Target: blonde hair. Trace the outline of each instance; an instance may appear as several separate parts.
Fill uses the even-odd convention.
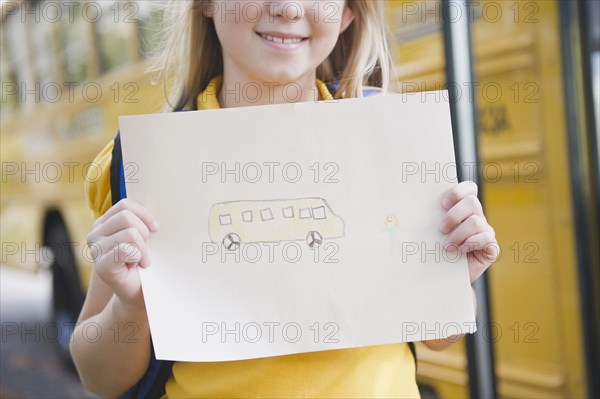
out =
[[[196,99],[200,92],[204,91],[211,79],[223,73],[222,49],[212,19],[206,16],[203,12],[210,0],[171,0],[164,6],[162,42],[155,55],[151,70],[155,72],[154,79],[156,83],[162,79],[167,104],[165,110],[196,109]],[[395,77],[395,73],[388,42],[388,34],[384,18],[384,1],[376,0],[345,0],[354,14],[354,19],[349,26],[340,36],[332,52],[317,69],[317,78],[328,84],[339,83],[335,98],[362,97],[363,87],[368,86],[380,87],[385,94]]]
[[[400,223],[398,219],[395,214],[391,213],[389,213],[385,215],[384,220],[384,225],[386,226],[391,223],[392,223],[397,227],[401,226],[400,225]],[[392,219],[392,222],[388,222],[389,217],[390,218]]]

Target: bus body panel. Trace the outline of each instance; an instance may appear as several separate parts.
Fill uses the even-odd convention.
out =
[[[209,215],[209,234],[213,242],[221,242],[229,233],[236,233],[240,238],[242,243],[257,242],[272,242],[305,240],[310,232],[318,232],[323,239],[332,239],[344,237],[344,223],[342,219],[335,215],[325,200],[318,198],[302,198],[300,199],[289,199],[223,202],[212,206]]]

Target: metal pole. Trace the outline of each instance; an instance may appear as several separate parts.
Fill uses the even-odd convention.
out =
[[[442,0],[442,8],[445,48],[447,82],[451,106],[452,121],[459,180],[468,179],[479,184],[480,201],[482,192],[479,176],[480,167],[474,168],[479,172],[472,174],[473,166],[478,166],[477,141],[477,121],[472,64],[470,25],[470,0]],[[472,335],[468,335],[466,340],[468,363],[470,397],[475,398],[496,398],[496,391],[493,348],[489,339],[484,338],[482,331],[490,332],[490,312],[488,300],[487,278],[485,274],[473,285],[478,299],[477,313],[478,331]]]

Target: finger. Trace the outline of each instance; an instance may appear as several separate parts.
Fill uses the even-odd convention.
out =
[[[458,225],[464,221],[472,215],[477,215],[482,217],[484,221],[483,210],[481,204],[476,196],[472,195],[468,195],[462,199],[449,210],[447,212],[440,225],[440,229],[443,233],[447,233],[453,230]]]
[[[146,242],[137,230],[133,228],[127,228],[129,229],[122,230],[116,234],[114,236],[119,244],[126,244],[125,247],[126,250],[130,249],[131,251],[130,255],[124,260],[126,264],[138,263],[142,267],[148,267],[150,264],[150,259],[148,253]]]
[[[459,247],[467,242],[471,243],[471,239],[481,233],[488,233],[493,238],[493,231],[489,225],[482,216],[476,215],[471,215],[463,222],[459,226],[455,228],[449,236],[446,244],[449,244],[455,247]]]
[[[143,238],[147,239],[150,233],[148,227],[138,216],[128,209],[125,209],[115,214],[97,227],[95,234],[103,236],[110,236],[122,230],[129,228],[136,228]]]
[[[108,219],[117,213],[124,210],[128,210],[134,213],[138,218],[142,220],[151,231],[156,231],[159,227],[158,223],[152,214],[144,207],[138,203],[132,200],[128,199],[122,199],[116,204],[111,207],[105,214],[98,218],[94,224],[94,227],[105,222]]]
[[[469,271],[471,283],[477,280],[498,258],[500,251],[498,243],[494,240],[490,240],[489,233],[481,233],[468,241],[469,247],[473,250],[467,253],[469,264]]]
[[[474,251],[467,254],[467,257],[469,265],[469,270],[470,282],[473,283],[480,277],[481,277],[490,266],[492,264],[493,260],[488,257],[483,251]]]
[[[481,246],[482,250],[482,254],[486,262],[490,264],[494,263],[498,258],[500,254],[500,247],[495,237],[492,237],[486,232],[477,235],[473,237],[474,242],[476,242]]]
[[[111,286],[111,282],[118,281],[122,283],[124,278],[129,275],[129,269],[140,263],[142,255],[134,246],[125,243],[120,243],[115,245],[108,251],[102,254],[97,263],[97,273]]]
[[[102,249],[103,253],[112,253],[114,257],[111,262],[111,266],[117,268],[126,263],[138,263],[142,267],[148,267],[150,264],[150,259],[148,255],[147,247],[145,241],[137,230],[133,228],[127,228],[100,240],[100,245]]]
[[[463,253],[476,254],[480,262],[486,264],[492,264],[497,258],[501,249],[494,237],[488,232],[483,232],[470,237],[460,246],[460,249]]]
[[[449,209],[462,199],[469,195],[477,196],[478,190],[477,186],[474,182],[470,181],[466,181],[458,184],[445,195],[442,201],[442,204],[445,209]]]
[[[95,272],[124,303],[138,304],[143,303],[143,296],[141,289],[139,272],[137,267],[129,268],[122,265],[117,268],[111,268],[115,256],[112,252],[104,255],[103,259],[96,266]],[[130,252],[130,249],[121,246],[115,250],[122,253],[121,258],[130,255],[136,257],[135,253]]]
[[[129,268],[134,267],[138,265],[142,268],[142,263],[143,254],[139,246],[134,243],[119,243],[115,249],[118,253],[117,259],[122,259],[123,263]]]

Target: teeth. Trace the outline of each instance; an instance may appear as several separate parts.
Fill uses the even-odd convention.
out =
[[[301,42],[303,40],[300,38],[293,38],[285,39],[283,38],[266,35],[261,34],[261,36],[267,40],[282,44],[286,44],[297,43]]]

